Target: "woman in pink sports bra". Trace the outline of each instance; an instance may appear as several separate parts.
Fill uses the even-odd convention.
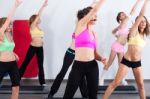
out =
[[[79,83],[83,77],[86,77],[87,86],[88,90],[88,99],[97,99],[98,81],[99,74],[98,65],[96,61],[97,60],[99,60],[105,63],[106,59],[99,55],[97,48],[97,37],[96,33],[94,33],[92,29],[97,19],[96,14],[97,13],[99,8],[101,7],[105,0],[99,0],[94,2],[92,5],[92,6],[84,8],[84,9],[78,11],[77,15],[78,21],[76,25],[75,32],[75,59],[72,68],[71,72],[70,72],[66,88],[65,93],[63,99],[72,99],[79,85]]]
[[[99,85],[103,86],[104,84],[104,76],[107,71],[112,64],[117,54],[118,60],[118,65],[122,59],[122,58],[124,54],[124,45],[126,44],[129,31],[129,27],[127,27],[128,23],[130,18],[133,14],[134,13],[137,6],[141,0],[137,0],[132,9],[129,16],[128,16],[123,12],[119,12],[116,19],[119,24],[119,26],[117,27],[112,31],[115,36],[116,36],[117,40],[113,43],[111,47],[111,51],[110,54],[109,59],[106,66],[105,65],[102,73],[100,77]],[[121,84],[124,85],[128,85],[127,81],[125,79],[125,78],[123,79]]]
[[[63,60],[63,64],[61,69],[57,76],[56,77],[56,78],[53,83],[50,89],[50,91],[48,95],[48,99],[50,99],[55,95],[58,90],[60,86],[62,81],[63,81],[63,79],[65,76],[69,68],[73,62],[75,57],[75,33],[72,33],[72,41],[69,47],[66,52]],[[87,89],[87,87],[85,77],[83,77],[80,81],[79,87],[80,89],[81,94],[83,98],[87,98],[87,92],[88,94]]]

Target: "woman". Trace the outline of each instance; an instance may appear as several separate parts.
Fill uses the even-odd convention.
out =
[[[122,59],[122,58],[124,54],[124,45],[126,44],[129,31],[128,31],[130,27],[128,27],[128,22],[129,22],[131,17],[134,13],[137,6],[141,0],[137,0],[131,11],[129,16],[128,16],[123,12],[119,12],[116,19],[117,19],[117,21],[119,24],[119,26],[117,27],[112,31],[115,36],[116,36],[117,40],[112,44],[111,51],[107,65],[105,66],[104,67],[102,74],[100,77],[101,78],[100,81],[100,85],[104,85],[104,81],[103,77],[105,73],[106,73],[108,69],[112,64],[117,54],[118,60],[118,65]],[[124,78],[122,81],[122,85],[128,85],[127,81]]]
[[[12,84],[12,92],[11,99],[18,99],[19,95],[19,87],[20,83],[19,72],[17,64],[16,60],[17,61],[19,59],[17,55],[13,52],[13,50],[15,46],[12,35],[12,27],[11,23],[10,23],[15,12],[18,7],[21,3],[21,1],[17,0],[16,0],[14,5],[11,11],[7,17],[8,18],[2,17],[4,18],[0,18],[0,82],[1,82],[5,74],[8,73],[10,77]]]
[[[73,64],[71,72],[70,72],[66,88],[65,93],[63,99],[72,99],[78,87],[80,82],[83,77],[86,77],[88,92],[88,98],[91,99],[97,99],[98,81],[98,77],[99,75],[98,70],[99,72],[97,63],[95,59],[100,60],[104,63],[105,63],[105,59],[99,55],[97,48],[97,37],[96,33],[94,33],[92,29],[97,19],[96,14],[97,13],[99,8],[101,7],[105,0],[99,0],[94,2],[91,7],[83,8],[85,9],[78,11],[78,12],[77,16],[78,20],[75,30],[75,60]]]
[[[51,89],[48,95],[48,99],[49,98],[53,97],[56,92],[57,92],[64,77],[69,68],[73,61],[75,56],[75,45],[74,47],[75,40],[74,42],[75,38],[75,33],[73,33],[72,36],[72,41],[70,46],[67,50],[64,57],[63,64],[63,65],[59,73],[56,77],[56,78],[53,83],[51,87]],[[81,81],[79,85],[82,97],[85,98],[87,98],[87,84],[86,86],[85,76]]]
[[[147,21],[146,17],[144,17],[146,6],[148,4],[148,0],[145,0],[142,8],[140,13],[132,27],[129,34],[128,49],[123,58],[120,64],[117,74],[115,78],[110,84],[105,92],[102,99],[108,99],[111,94],[115,88],[119,85],[121,81],[125,76],[130,68],[132,68],[136,83],[137,83],[138,88],[140,96],[140,99],[146,99],[145,93],[144,82],[142,70],[141,64],[141,60],[142,50],[145,44],[144,38],[145,34],[147,37],[150,33],[148,25],[148,21]]]
[[[40,28],[39,26],[40,22],[40,18],[44,9],[47,5],[48,0],[45,0],[45,1],[39,11],[37,15],[32,15],[30,18],[30,31],[32,39],[31,44],[27,52],[25,59],[22,64],[19,71],[20,73],[20,77],[23,77],[23,75],[27,67],[27,66],[35,54],[36,54],[38,63],[39,71],[39,79],[40,85],[45,86],[45,79],[44,75],[43,60],[44,60],[43,57],[44,59],[43,52],[43,39],[44,33]]]

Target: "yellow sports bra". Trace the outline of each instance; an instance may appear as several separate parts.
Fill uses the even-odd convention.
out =
[[[128,44],[131,45],[136,45],[142,47],[144,47],[146,43],[145,42],[141,37],[140,38],[139,32],[136,36],[129,38]]]
[[[32,30],[30,30],[31,36],[34,37],[43,37],[44,36],[44,32],[36,27],[37,28],[35,28]]]

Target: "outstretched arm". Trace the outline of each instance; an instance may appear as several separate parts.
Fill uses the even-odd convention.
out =
[[[23,1],[17,0],[16,0],[14,5],[10,12],[9,13],[6,20],[4,24],[0,29],[0,35],[1,37],[9,25],[15,12],[17,8],[21,3]]]
[[[87,23],[87,21],[88,23],[90,19],[91,21],[91,19],[98,11],[102,6],[103,5],[105,0],[94,0],[94,1],[91,6],[92,8],[92,9],[84,18],[80,20],[80,22],[82,25],[86,25]]]
[[[147,5],[149,0],[145,0],[140,12],[140,13],[132,27],[130,32],[130,36],[135,36],[136,34],[137,29],[138,31],[138,27],[142,19],[145,14]]]
[[[48,0],[45,0],[37,15],[36,19],[34,21],[31,25],[32,29],[33,28],[37,25],[36,24],[40,18],[44,9],[48,4]]]
[[[141,0],[137,0],[133,7],[132,8],[130,13],[128,17],[127,15],[127,18],[122,22],[121,22],[119,26],[114,29],[113,29],[112,33],[115,34],[118,30],[119,29],[123,27],[126,27],[129,19],[135,12],[136,9],[140,1],[143,1]]]

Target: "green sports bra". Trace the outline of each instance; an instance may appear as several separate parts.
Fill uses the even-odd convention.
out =
[[[14,42],[12,42],[8,41],[8,40],[4,34],[4,38],[2,43],[0,43],[0,52],[6,52],[13,51],[15,46]]]

